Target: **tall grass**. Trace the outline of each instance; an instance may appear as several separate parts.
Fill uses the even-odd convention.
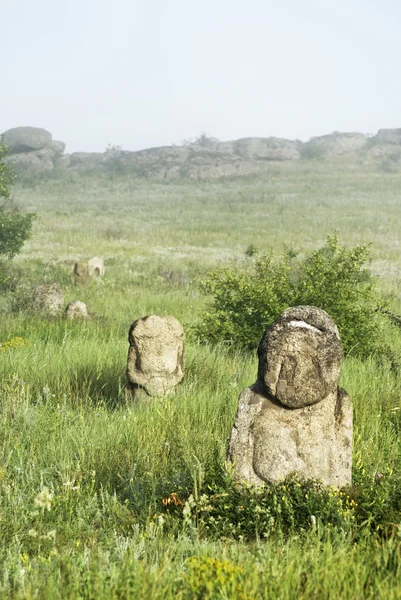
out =
[[[290,247],[302,253],[322,245],[327,234],[336,228],[345,243],[373,242],[373,271],[381,272],[382,290],[393,293],[393,310],[400,309],[398,224],[401,208],[398,199],[399,175],[370,172],[344,166],[337,170],[320,163],[276,167],[263,177],[227,182],[158,184],[121,177],[40,182],[36,187],[17,187],[14,193],[21,203],[38,212],[34,235],[17,262],[29,280],[44,281],[56,279],[64,285],[65,301],[85,300],[93,317],[87,322],[73,322],[36,316],[29,311],[9,312],[11,304],[5,302],[0,324],[0,510],[0,598],[282,598],[400,598],[401,539],[397,522],[391,535],[379,536],[370,522],[360,528],[358,535],[321,525],[285,535],[279,532],[266,539],[247,542],[237,538],[210,538],[190,520],[168,520],[162,509],[162,500],[174,492],[184,499],[195,490],[205,490],[223,464],[240,391],[256,379],[256,356],[220,346],[198,345],[191,332],[203,305],[196,282],[208,268],[227,262],[241,264],[250,259],[243,255],[250,242],[262,250]],[[360,487],[391,482],[390,473],[400,473],[401,373],[396,367],[370,359],[362,361],[350,355],[343,364],[341,381],[354,403],[354,485]],[[172,395],[142,404],[126,403],[124,393],[128,327],[134,319],[149,313],[174,314],[185,326],[188,341],[185,379]],[[106,258],[105,280],[83,288],[74,287],[68,278],[74,260],[98,255]],[[24,343],[3,345],[18,336]],[[395,332],[390,343],[400,344]]]

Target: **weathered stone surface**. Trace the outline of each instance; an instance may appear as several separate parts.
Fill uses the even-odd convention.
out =
[[[33,151],[31,152],[23,152],[11,155],[6,157],[7,164],[17,173],[22,172],[40,173],[52,170],[54,166],[51,158],[47,153]]]
[[[150,315],[137,320],[132,324],[129,333],[129,348],[127,366],[128,396],[136,400],[146,397],[164,395],[173,389],[182,379],[184,375],[185,345],[185,338],[183,329],[180,323],[172,316],[162,317],[154,315]]]
[[[302,155],[306,158],[311,157],[332,157],[345,155],[354,153],[359,150],[365,147],[367,143],[367,136],[361,133],[353,132],[335,132],[329,134],[312,138],[309,142],[305,143],[301,151]]]
[[[385,144],[377,144],[373,145],[369,148],[368,155],[371,159],[385,158],[398,160],[401,155],[401,144],[400,146],[393,144],[389,144],[383,143]]]
[[[234,464],[234,476],[237,481],[244,482],[251,484],[262,484],[263,480],[256,474],[254,466],[254,442],[253,427],[264,403],[266,391],[261,384],[256,383],[255,385],[243,390],[239,397],[238,403],[238,407],[230,438],[227,455],[229,460]],[[260,393],[262,390],[264,395]]]
[[[239,399],[239,405],[229,444],[228,456],[234,465],[234,475],[236,480],[258,485],[264,482],[273,483],[282,480],[291,475],[306,479],[313,478],[322,480],[324,484],[340,487],[351,483],[352,451],[352,404],[344,390],[339,389],[331,393],[321,402],[298,409],[292,409],[284,406],[268,395],[260,383],[243,391]]]
[[[25,126],[27,127],[17,127],[4,132],[3,137],[6,144],[9,148],[10,153],[13,154],[23,152],[28,152],[40,149],[50,144],[52,140],[52,135],[44,129],[35,127]]]
[[[77,319],[87,319],[89,316],[85,302],[79,301],[73,301],[68,304],[65,310],[65,318],[70,320]]]
[[[62,169],[62,170],[67,169],[70,165],[70,156],[69,154],[65,154],[57,158],[55,158],[53,162],[55,168]]]
[[[401,145],[401,128],[392,128],[388,129],[382,129],[378,130],[377,134],[371,138],[371,142],[377,144],[390,144]]]
[[[7,162],[15,172],[24,172],[39,173],[49,171],[54,168],[54,162],[62,156],[65,148],[65,143],[58,141],[52,141],[52,137],[50,133],[43,129],[32,127],[20,127],[10,130],[4,133],[4,141],[9,146],[10,155],[5,158]]]
[[[98,257],[93,257],[87,262],[89,276],[94,277],[104,276],[105,270],[104,264],[104,260],[102,258]]]
[[[75,285],[84,285],[88,284],[91,280],[89,273],[88,264],[89,263],[81,261],[74,264],[72,280]]]
[[[261,340],[258,351],[259,361],[257,382],[240,395],[237,413],[231,435],[228,450],[228,458],[234,465],[235,479],[253,484],[278,481],[290,475],[306,478],[317,478],[328,484],[339,487],[351,483],[352,449],[352,404],[345,391],[337,388],[343,352],[337,327],[327,313],[315,307],[307,306],[297,306],[286,310],[266,331]]]
[[[381,171],[398,171],[401,166],[401,144],[400,146],[393,144],[378,144],[370,147],[367,156],[368,161],[378,165]]]
[[[286,310],[266,331],[259,345],[258,352],[259,360],[258,379],[263,382],[268,392],[283,404],[294,409],[318,402],[334,391],[337,387],[343,355],[342,346],[337,327],[327,313],[315,307],[307,306],[298,306]]]
[[[233,145],[233,152],[242,158],[250,160],[265,160],[270,161],[297,160],[301,157],[299,150],[301,144],[299,142],[275,137],[267,138],[245,138],[237,140]]]
[[[401,128],[397,129],[380,129],[377,134],[369,139],[369,143],[368,158],[381,161],[387,162],[388,166],[398,167],[401,163]]]
[[[54,316],[58,316],[62,312],[64,305],[64,297],[60,286],[56,283],[40,285],[35,291],[33,302],[35,310]]]
[[[48,151],[51,156],[53,160],[55,160],[59,158],[63,155],[66,145],[64,142],[60,141],[53,140],[47,147]]]

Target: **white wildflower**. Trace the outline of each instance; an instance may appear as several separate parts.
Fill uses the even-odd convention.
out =
[[[27,533],[30,537],[36,538],[38,534],[36,530],[32,529],[29,529]]]
[[[50,511],[51,509],[51,503],[53,498],[53,494],[50,491],[48,487],[44,486],[40,492],[37,495],[35,499],[35,505],[44,510],[46,510]]]

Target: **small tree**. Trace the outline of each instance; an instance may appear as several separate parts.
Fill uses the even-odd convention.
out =
[[[294,254],[287,253],[280,259],[276,260],[270,255],[261,256],[246,270],[241,271],[230,269],[219,270],[211,273],[201,285],[202,293],[212,296],[197,332],[200,338],[214,342],[223,341],[251,349],[256,347],[265,329],[289,306],[302,305],[314,305],[328,312],[338,326],[345,350],[361,356],[366,356],[378,350],[381,326],[385,318],[382,304],[375,290],[374,282],[364,265],[369,258],[369,245],[347,248],[339,246],[337,234],[328,237],[324,247],[314,252],[304,261],[294,260]]]
[[[13,174],[4,160],[8,150],[0,135],[0,198],[3,202],[0,205],[0,256],[5,256],[10,259],[20,252],[25,241],[30,237],[35,214],[23,214],[16,208],[8,203],[10,196],[10,192],[9,188],[14,180]]]

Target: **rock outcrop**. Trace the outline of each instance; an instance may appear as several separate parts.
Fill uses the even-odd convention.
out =
[[[287,309],[265,333],[259,346],[259,362],[257,383],[242,392],[239,398],[238,409],[231,435],[228,450],[228,458],[233,463],[236,480],[258,485],[277,482],[291,475],[303,478],[318,478],[325,484],[340,487],[351,483],[352,447],[352,404],[345,391],[338,387],[339,371],[342,359],[342,348],[337,328],[327,313],[314,307],[300,306]]]
[[[327,158],[352,154],[354,154],[365,147],[367,142],[367,136],[361,133],[352,133],[334,132],[330,134],[311,138],[309,142],[303,144],[301,152],[302,156],[306,158]]]
[[[397,129],[380,129],[377,134],[369,139],[369,145],[368,156],[373,161],[379,160],[389,161],[394,166],[401,166],[401,128]]]
[[[182,379],[184,375],[185,347],[185,338],[183,329],[180,323],[172,316],[162,317],[154,315],[150,315],[137,320],[131,325],[128,338],[129,342],[129,348],[127,364],[127,399],[139,400],[143,399],[147,400],[154,396],[163,396],[172,390]]]
[[[278,161],[293,160],[298,160],[300,157],[300,152],[301,142],[273,137],[267,138],[245,138],[219,145],[217,149],[218,152],[227,151],[227,144],[232,144],[232,148],[231,152],[246,160]]]
[[[25,152],[19,153],[7,157],[7,162],[12,169],[17,173],[26,172],[35,173],[39,173],[53,170],[54,164],[50,156],[46,154],[37,152]]]
[[[3,138],[5,143],[8,147],[11,154],[22,153],[39,150],[50,145],[52,141],[52,137],[51,133],[44,129],[35,127],[25,126],[27,127],[17,127],[9,130],[3,133]]]
[[[18,127],[4,132],[4,140],[10,149],[10,155],[6,159],[16,172],[40,173],[56,169],[61,173],[70,172],[76,174],[93,172],[124,173],[136,178],[145,178],[168,181],[182,178],[196,180],[202,180],[256,174],[269,170],[274,162],[322,159],[355,161],[361,163],[382,165],[383,159],[390,160],[395,167],[401,166],[401,129],[382,129],[373,137],[354,132],[337,132],[312,138],[307,142],[274,137],[254,137],[225,141],[203,135],[194,141],[188,141],[180,145],[151,148],[138,151],[127,151],[117,147],[110,147],[104,152],[76,152],[66,155],[64,142],[53,140],[48,130],[32,127]]]
[[[401,145],[401,128],[396,128],[394,129],[380,129],[375,136],[371,138],[372,142],[376,144],[384,144]]]
[[[22,172],[28,172],[37,173],[49,171],[54,169],[56,161],[61,158],[65,150],[65,146],[64,142],[58,141],[52,141],[52,134],[45,129],[33,127],[17,127],[4,132],[3,139],[9,150],[10,156],[7,157],[7,162],[17,173]]]
[[[48,154],[52,157],[52,161],[62,157],[66,147],[65,143],[61,141],[53,140],[47,147]]]

